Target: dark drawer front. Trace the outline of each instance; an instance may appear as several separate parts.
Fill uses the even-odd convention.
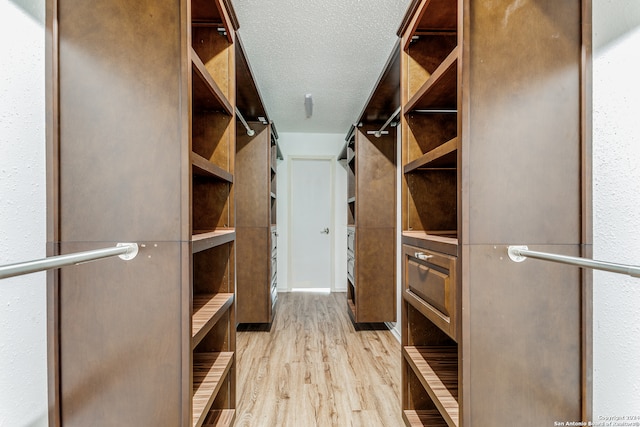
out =
[[[435,324],[455,340],[456,306],[456,282],[455,278],[456,264],[456,258],[451,256],[403,244],[404,264],[404,288],[405,298]]]

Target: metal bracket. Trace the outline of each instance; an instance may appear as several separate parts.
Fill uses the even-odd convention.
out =
[[[524,246],[509,246],[508,249],[508,254],[511,260],[515,262],[521,262],[525,261],[528,257],[520,255],[520,250],[528,250],[528,247],[523,245]]]

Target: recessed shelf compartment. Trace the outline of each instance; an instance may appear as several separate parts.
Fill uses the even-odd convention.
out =
[[[200,155],[196,153],[192,152],[191,155],[192,169],[194,174],[205,177],[214,178],[222,180],[233,184],[233,175],[222,168],[214,164]]]
[[[196,346],[211,329],[214,324],[218,321],[233,302],[234,298],[234,293],[221,293],[217,294],[193,295],[193,302],[192,327],[192,348]]]
[[[207,230],[211,231],[221,228],[231,228],[231,210],[229,198],[231,193],[231,183],[195,175],[192,178],[192,226],[194,230]]]
[[[437,68],[424,84],[420,87],[407,103],[404,108],[405,114],[414,110],[453,110],[457,109],[457,72],[458,50],[456,47]]]
[[[449,427],[457,427],[459,422],[458,383],[458,350],[456,346],[438,346],[426,347],[404,346],[403,351],[404,357],[438,409]]]
[[[192,47],[190,50],[192,66],[193,101],[194,109],[201,111],[224,111],[228,116],[233,116],[233,109],[224,93],[211,75],[198,55]]]
[[[419,173],[405,174],[408,200],[408,210],[406,216],[406,229],[410,231],[425,231],[430,234],[450,235],[457,230],[457,171],[453,169],[440,169],[438,170],[423,170]]]
[[[214,400],[220,389],[226,376],[230,369],[234,359],[234,352],[221,352],[219,353],[193,353],[193,395],[192,402],[193,426],[198,427],[202,426]]]

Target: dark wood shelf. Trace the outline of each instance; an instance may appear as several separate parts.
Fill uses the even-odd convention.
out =
[[[225,228],[211,231],[207,230],[193,230],[192,240],[192,252],[195,253],[205,250],[231,242],[235,240],[236,234],[234,228]]]
[[[402,243],[420,247],[455,256],[458,256],[458,240],[456,230],[452,230],[448,231],[402,231]]]
[[[405,174],[419,171],[424,168],[455,168],[457,164],[457,155],[458,137],[451,140],[426,153],[420,157],[404,166],[404,172]]]
[[[449,427],[437,410],[405,410],[403,413],[403,419],[406,425],[412,427]]]
[[[194,152],[191,152],[191,157],[192,169],[193,173],[197,175],[219,179],[233,184],[233,175],[227,171],[220,167],[212,163],[205,158]]]
[[[234,409],[224,409],[222,410],[211,410],[205,424],[201,427],[230,427],[235,423],[236,413]]]
[[[231,117],[234,113],[233,108],[228,100],[222,91],[208,71],[196,52],[190,48],[192,66],[193,88],[193,100],[194,110],[209,111],[223,111]]]
[[[455,110],[457,107],[457,70],[458,48],[455,48],[438,67],[424,84],[411,98],[404,107],[404,111],[405,115],[415,110],[427,110],[432,109]]]
[[[457,427],[459,422],[458,385],[458,351],[456,346],[444,346],[422,347],[404,346],[403,351],[405,358],[434,403],[448,426]]]
[[[192,327],[192,348],[195,348],[198,344],[217,322],[232,304],[234,299],[234,293],[217,293],[219,294],[193,295],[193,302]]]
[[[215,398],[223,383],[225,377],[229,371],[233,362],[234,356],[234,352],[223,352],[219,353],[193,353],[193,397],[192,401],[193,427],[201,427]]]

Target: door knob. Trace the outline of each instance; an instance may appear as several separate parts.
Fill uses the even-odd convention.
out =
[[[329,228],[326,228],[319,233],[323,234],[329,234]]]

